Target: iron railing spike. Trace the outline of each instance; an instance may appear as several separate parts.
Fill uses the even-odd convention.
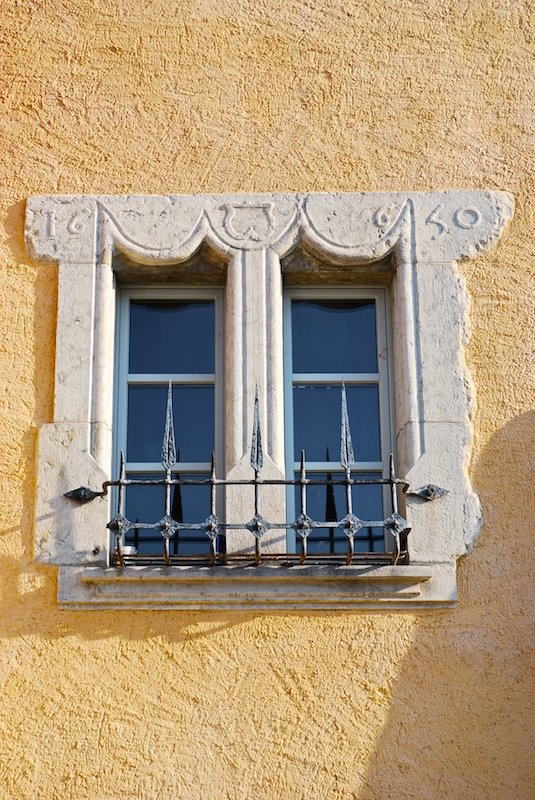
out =
[[[301,451],[300,474],[300,510],[301,516],[306,516],[307,512],[307,502],[306,479],[306,466],[305,451],[303,448]],[[303,554],[303,561],[305,556]]]
[[[341,466],[347,470],[351,468],[354,464],[355,459],[350,428],[350,424],[347,406],[347,400],[345,382],[342,382],[341,412],[341,438],[340,461]]]
[[[211,514],[214,518],[216,515],[216,478],[215,455],[215,451],[212,451],[211,460],[210,485],[210,506]]]
[[[389,458],[390,478],[391,495],[392,509],[394,513],[398,514],[398,505],[396,481],[394,458],[392,451]]]
[[[255,392],[253,427],[251,446],[251,465],[257,474],[261,469],[263,465],[263,455],[261,433],[258,394],[258,385],[256,385]]]
[[[161,454],[161,463],[164,468],[169,471],[175,466],[177,457],[176,451],[173,412],[172,387],[171,381],[169,381],[168,389],[165,424]]]
[[[120,454],[119,479],[119,484],[117,496],[117,515],[124,515],[125,495],[126,465],[123,451],[121,449]]]

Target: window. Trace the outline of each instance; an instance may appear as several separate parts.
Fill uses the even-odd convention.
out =
[[[285,298],[286,448],[287,476],[299,475],[301,452],[305,451],[308,476],[317,480],[344,478],[340,461],[340,395],[344,384],[355,458],[352,474],[355,478],[372,480],[389,477],[389,456],[392,451],[387,322],[385,289],[346,289],[288,289]],[[315,520],[340,521],[345,513],[345,487],[341,485],[311,485],[307,491],[308,513]],[[365,484],[352,486],[353,511],[363,520],[384,520],[392,511],[388,486]],[[344,554],[347,550],[347,538],[341,527],[315,528],[309,536],[308,553],[313,554]],[[391,536],[386,541],[383,526],[366,526],[357,533],[355,543],[356,553],[380,553],[392,548]],[[289,518],[294,519],[299,505],[299,486],[288,497]]]
[[[222,408],[222,393],[217,394],[215,341],[222,342],[221,297],[204,290],[126,289],[119,293],[116,411],[114,424],[115,464],[122,453],[126,455],[124,490],[118,485],[116,512],[121,528],[110,522],[117,546],[111,561],[123,565],[201,563],[219,564],[246,558],[246,553],[225,555],[225,533],[236,527],[247,528],[253,507],[253,492],[247,519],[227,521],[220,504],[213,509],[210,460],[214,452],[222,453],[221,422],[215,435],[216,409]],[[389,455],[391,450],[388,358],[385,289],[334,289],[286,291],[287,396],[286,419],[287,478],[296,481],[287,490],[288,536],[286,559],[299,551],[301,563],[337,555],[339,564],[360,555],[366,564],[369,556],[392,550],[392,534],[382,521],[392,513],[392,486],[380,481],[390,477]],[[353,435],[358,457],[347,476],[341,462],[341,393],[353,419]],[[302,513],[303,490],[312,529],[296,541],[296,521]],[[218,540],[214,554],[203,523],[210,514],[217,516]],[[350,539],[342,521],[351,512],[364,522]],[[266,488],[259,471],[254,513],[260,517]],[[259,562],[262,557],[261,537],[250,530],[250,562],[253,546]],[[172,439],[172,464],[162,446],[164,419],[170,427],[163,437]],[[307,469],[307,485],[300,483],[301,458]],[[170,488],[165,487],[164,466],[169,468]],[[278,517],[266,521],[275,528]],[[346,486],[346,477],[357,482]]]
[[[31,257],[59,263],[54,418],[40,428],[35,537],[35,559],[59,566],[58,596],[61,606],[87,608],[209,608],[282,609],[429,608],[452,605],[456,598],[456,559],[474,547],[480,527],[479,504],[466,471],[471,445],[470,382],[463,356],[468,304],[457,263],[492,247],[513,214],[513,199],[503,192],[452,192],[429,193],[110,197],[34,197],[27,202],[26,239]],[[212,438],[222,437],[217,471],[225,476],[224,514],[230,521],[245,520],[250,513],[251,468],[250,445],[255,416],[255,391],[262,424],[266,486],[264,517],[285,520],[288,497],[280,483],[295,472],[296,455],[303,442],[316,475],[335,474],[334,434],[324,422],[344,379],[359,470],[362,475],[383,473],[390,440],[396,444],[397,472],[410,483],[406,513],[411,527],[408,564],[287,564],[279,557],[286,547],[286,530],[269,530],[261,542],[274,563],[209,567],[109,566],[110,493],[99,488],[111,478],[113,431],[127,452],[129,475],[152,475],[159,458],[145,416],[163,405],[170,376],[177,405],[192,408],[192,439],[184,429],[178,466],[181,475],[205,475]],[[193,364],[174,362],[176,347],[148,343],[161,323],[146,325],[147,316],[209,315],[210,302],[215,302],[215,344],[212,352],[208,337],[190,337],[183,357],[206,345]],[[283,283],[297,287],[288,291],[286,409],[283,347]],[[234,530],[227,535],[227,552],[241,553],[250,531]],[[333,344],[361,325],[364,348],[349,349]],[[337,534],[318,532],[313,547],[337,551]],[[380,337],[391,339],[391,393]],[[119,371],[119,404],[127,413],[114,420],[113,385]],[[117,295],[123,286],[131,311],[116,318]],[[116,324],[127,325],[122,354],[114,351]],[[356,547],[380,547],[375,530],[367,531]],[[309,406],[316,408],[321,421],[310,431],[304,423]],[[372,294],[376,316],[377,366],[370,319]],[[354,499],[374,512],[384,497]],[[152,288],[139,294],[126,287],[166,285],[165,296]],[[136,547],[151,547],[150,534],[138,531]],[[384,298],[388,291],[392,333],[388,338]],[[285,456],[284,424],[293,428]],[[191,533],[181,544],[196,547],[196,534]],[[225,288],[209,296],[207,281]],[[342,298],[325,286],[346,286]],[[311,502],[338,502],[335,494]],[[135,492],[128,511],[136,515]],[[198,426],[201,416],[214,424]],[[187,283],[200,289],[177,290]]]
[[[119,451],[125,454],[127,479],[157,480],[162,478],[161,451],[168,391],[171,385],[174,414],[174,429],[178,447],[172,475],[186,479],[208,478],[211,466],[212,453],[222,451],[222,360],[221,345],[223,341],[222,292],[210,290],[130,289],[121,292],[118,319],[118,368],[117,373],[114,464],[119,462]],[[176,485],[172,487],[170,515],[178,522],[205,519],[210,505],[209,486]],[[134,486],[126,489],[126,517],[136,524],[141,520],[157,522],[164,513],[164,486]],[[209,541],[202,531],[182,528],[171,536],[170,551],[172,555],[209,555]],[[124,541],[125,551],[149,556],[162,553],[162,538],[160,530],[136,528],[127,532]]]

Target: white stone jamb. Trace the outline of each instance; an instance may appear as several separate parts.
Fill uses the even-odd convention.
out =
[[[34,258],[59,261],[55,373],[54,420],[40,428],[38,444],[38,476],[34,554],[37,561],[66,564],[82,564],[105,563],[108,546],[107,522],[109,510],[107,500],[98,498],[92,505],[77,506],[65,499],[63,493],[81,485],[99,488],[108,475],[101,462],[95,459],[91,450],[94,379],[94,338],[96,251],[96,208],[94,198],[37,199],[28,206],[26,228],[27,247]]]

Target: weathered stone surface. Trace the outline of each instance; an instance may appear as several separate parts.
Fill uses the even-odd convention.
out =
[[[128,257],[142,284],[145,268],[189,262],[201,246],[212,248],[227,262],[225,346],[226,475],[233,479],[249,479],[251,472],[248,455],[256,393],[261,417],[265,421],[266,479],[284,477],[284,402],[282,320],[283,296],[281,260],[301,244],[321,258],[324,281],[329,282],[329,271],[386,259],[392,279],[395,404],[398,462],[411,482],[438,481],[449,490],[438,502],[424,506],[409,499],[410,549],[412,561],[435,566],[424,592],[396,594],[396,603],[449,603],[455,595],[454,562],[471,548],[480,528],[479,505],[465,473],[471,443],[469,417],[473,397],[462,354],[466,333],[467,298],[455,263],[490,247],[513,215],[513,200],[505,192],[449,192],[435,193],[171,196],[167,197],[32,197],[27,204],[26,244],[34,258],[54,258],[60,262],[55,423],[76,423],[90,431],[85,457],[98,462],[104,476],[110,468],[113,378],[114,252]],[[43,436],[37,524],[38,557],[62,565],[87,561],[88,544],[102,528],[102,503],[82,507],[76,516],[76,531],[68,536],[74,522],[62,493],[84,481],[65,487],[63,464],[72,457],[69,449],[53,448]],[[244,522],[253,515],[250,487],[227,487],[226,519]],[[264,513],[275,523],[286,519],[284,487],[268,487],[263,494]],[[294,605],[311,603],[311,607],[330,607],[337,592],[322,595],[317,584],[302,597],[294,586]],[[261,539],[264,552],[285,552],[285,533],[269,529]],[[227,538],[227,552],[244,552],[253,545],[250,534],[231,530]],[[60,590],[60,602],[78,602],[86,592],[76,580]],[[297,574],[281,566],[277,585],[271,584],[270,596],[279,594],[284,572]],[[356,593],[357,604],[374,603],[373,592]],[[147,607],[160,594],[147,582]],[[120,591],[107,594],[107,603],[121,603]],[[198,592],[218,598],[197,579]],[[243,597],[244,608],[263,603]],[[214,579],[212,571],[200,573],[208,583]],[[75,465],[85,455],[78,445]],[[43,513],[53,504],[55,515]]]
[[[74,263],[91,263],[96,226],[100,249],[112,245],[136,261],[163,262],[187,260],[205,240],[225,254],[271,247],[281,256],[302,237],[319,252],[348,261],[369,261],[382,258],[395,247],[408,249],[414,260],[447,262],[473,257],[492,246],[513,214],[513,197],[504,192],[480,191],[449,191],[445,192],[227,195],[33,197],[28,204],[26,231],[27,246],[32,256]]]
[[[67,607],[93,609],[117,608],[202,610],[235,608],[263,611],[311,609],[356,610],[364,608],[375,610],[450,606],[456,598],[454,569],[453,565],[445,565],[439,570],[426,566],[337,567],[321,566],[299,566],[283,569],[268,561],[259,567],[226,566],[217,569],[193,567],[162,568],[154,567],[129,567],[121,570],[96,568],[76,569],[60,568],[59,601]]]

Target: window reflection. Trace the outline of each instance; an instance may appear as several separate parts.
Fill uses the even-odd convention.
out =
[[[304,449],[307,463],[322,462],[332,465],[332,472],[319,474],[306,470],[310,479],[342,479],[344,474],[340,471],[341,427],[341,389],[344,381],[355,462],[375,462],[378,471],[372,474],[352,473],[353,478],[382,478],[383,448],[382,434],[388,431],[388,420],[381,420],[380,392],[386,391],[384,364],[378,360],[378,335],[384,340],[384,329],[377,330],[378,320],[383,318],[383,295],[379,290],[364,292],[360,297],[346,297],[342,291],[327,298],[307,292],[300,297],[298,289],[291,301],[291,356],[293,424],[293,462],[298,462]],[[307,490],[308,503],[307,512],[314,520],[338,523],[346,514],[346,486],[309,486]],[[383,487],[379,486],[352,486],[353,513],[363,520],[384,520]],[[343,530],[337,527],[314,529],[308,540],[308,550],[311,555],[348,553],[348,540]],[[382,553],[385,548],[385,536],[383,526],[362,528],[354,538],[355,552]],[[295,508],[300,508],[300,487],[296,487]],[[386,422],[387,428],[383,432],[381,426]]]
[[[376,313],[374,300],[300,300],[292,300],[292,325],[293,373],[376,373],[377,369]]]
[[[335,458],[340,451],[340,407],[341,389],[340,385],[306,385],[296,384],[293,390],[294,424],[294,458],[298,461],[302,449],[305,449],[307,461],[324,461],[328,450]],[[376,385],[346,387],[347,403],[355,454],[357,461],[381,461],[381,453],[379,414],[379,391]]]
[[[213,301],[155,300],[130,300],[130,340],[129,373],[166,374],[213,374],[215,370],[214,345],[215,337],[215,305]]]
[[[180,451],[180,460],[187,462],[209,462],[214,448],[214,386],[173,386],[173,401],[176,444]],[[127,461],[159,463],[160,459],[162,438],[164,429],[167,397],[167,385],[130,385],[128,393]]]
[[[126,517],[132,522],[156,523],[163,517],[165,509],[165,488],[161,486],[128,486],[126,490]],[[178,522],[200,522],[210,514],[210,486],[173,486],[171,496],[171,516]],[[209,540],[205,532],[194,529],[183,529],[170,538],[170,554],[179,556],[194,555],[208,555],[210,549]],[[139,555],[163,555],[163,538],[159,530],[147,529],[136,529],[128,532],[125,537],[125,545],[135,547]],[[158,480],[162,478],[162,473],[140,474],[128,473],[127,478],[139,480]],[[208,479],[209,475],[180,475],[174,473],[173,477]]]
[[[191,470],[200,469],[210,461],[214,449],[215,423],[215,301],[211,299],[130,299],[127,305],[129,310],[129,344],[125,408],[120,410],[126,415],[126,460],[128,465],[139,463],[150,465],[151,472],[142,474],[129,471],[129,478],[159,480],[163,478],[163,470],[159,467],[166,416],[168,381],[172,380],[173,412],[177,462],[182,463],[181,477],[186,480],[207,477],[193,471],[186,473],[183,469],[184,462],[191,464]],[[151,524],[158,523],[165,513],[165,490],[163,486],[129,486],[126,490],[125,514],[130,521]],[[173,486],[171,493],[171,516],[179,522],[199,523],[210,514],[210,486]],[[183,529],[170,538],[170,555],[209,555],[210,542],[203,530]],[[163,555],[164,540],[159,530],[145,529],[128,531],[123,544],[135,547],[139,555]],[[151,376],[143,383],[143,375]]]

